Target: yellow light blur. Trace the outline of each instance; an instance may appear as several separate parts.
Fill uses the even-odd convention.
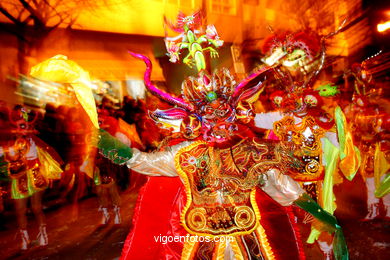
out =
[[[377,28],[378,32],[383,32],[389,29],[390,27],[390,21],[386,21],[388,22],[382,23],[377,25]]]

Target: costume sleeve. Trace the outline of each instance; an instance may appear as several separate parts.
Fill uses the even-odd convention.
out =
[[[324,175],[322,187],[321,198],[320,203],[322,208],[328,213],[333,214],[336,208],[335,197],[333,190],[334,182],[334,176],[337,171],[338,160],[340,151],[339,143],[338,142],[336,133],[332,132],[326,132],[325,137],[321,138],[322,148],[322,163],[325,167],[324,171]],[[314,243],[322,232],[313,227],[307,241],[310,244]]]
[[[354,146],[351,132],[348,128],[345,117],[340,107],[336,107],[335,112],[335,118],[337,130],[338,139],[340,146],[340,152],[339,156],[340,156],[339,168],[344,175],[348,180],[352,180],[354,177],[357,171],[360,166],[361,161],[360,152],[356,146]]]
[[[88,82],[92,81],[90,79],[89,73],[86,71],[75,62],[69,59],[63,55],[57,55],[40,63],[31,68],[30,75],[36,78],[43,80],[49,81],[66,83],[70,83],[73,89],[77,99],[87,114],[93,124],[97,129],[99,128],[97,111],[96,109],[95,100],[91,88],[88,83]]]
[[[329,140],[335,147],[339,148],[340,146],[339,141],[338,143],[337,133],[328,131],[326,132],[325,133],[325,134],[323,138],[321,138],[322,146],[324,142],[323,139],[325,138]]]
[[[142,152],[135,148],[133,150],[133,157],[126,163],[128,167],[142,174],[153,176],[167,176],[172,177],[178,175],[175,167],[174,158],[177,152],[182,148],[189,145],[191,142],[184,142],[179,144],[169,147],[164,151],[148,153]]]
[[[255,126],[259,128],[272,130],[274,122],[281,120],[283,117],[283,115],[279,112],[270,112],[266,113],[259,113],[255,115],[254,123],[255,121]]]
[[[271,169],[265,173],[264,185],[261,188],[276,201],[280,204],[284,206],[290,205],[304,193],[304,191],[297,182],[296,182],[290,177],[286,175],[280,173],[280,171],[276,169]]]
[[[63,171],[61,168],[60,164],[50,155],[48,151],[38,146],[36,147],[38,155],[38,156],[40,163],[40,170],[43,176],[47,179],[60,179]]]
[[[320,207],[311,197],[306,194],[302,194],[302,196],[297,199],[294,203],[298,206],[303,209],[309,213],[319,221],[320,221],[322,225],[321,230],[326,231],[330,233],[334,233],[333,244],[333,250],[334,256],[336,260],[348,260],[349,258],[348,249],[346,243],[341,226],[338,223],[337,219],[332,215]]]
[[[387,173],[386,175],[375,191],[375,196],[378,198],[380,198],[390,193],[390,173]]]
[[[121,142],[116,138],[111,135],[107,132],[101,129],[99,129],[99,141],[97,142],[97,146],[99,149],[99,153],[113,162],[113,163],[121,165],[125,164],[133,155],[133,150],[129,147]]]
[[[374,161],[374,176],[375,186],[377,189],[381,186],[383,187],[379,190],[383,190],[387,185],[387,191],[389,188],[389,182],[382,182],[382,184],[381,185],[381,181],[387,173],[387,175],[389,174],[390,166],[390,162],[387,160],[386,155],[387,151],[382,151],[381,146],[379,142],[375,144]],[[381,194],[381,192],[377,193]],[[383,196],[386,194],[381,195]]]

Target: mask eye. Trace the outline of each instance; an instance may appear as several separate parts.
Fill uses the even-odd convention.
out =
[[[201,134],[201,127],[202,127],[201,123],[197,118],[193,116],[189,116],[189,117],[183,119],[183,120],[180,127],[181,129],[181,131],[185,137],[189,139],[193,139],[197,137]]]
[[[222,117],[228,112],[225,110],[218,109],[216,110],[215,110],[214,114],[218,117]]]
[[[274,104],[277,104],[275,105],[280,106],[282,103],[283,99],[284,98],[280,96],[276,96],[276,98],[275,96],[273,100]]]
[[[306,95],[304,98],[304,102],[308,105],[313,106],[311,107],[317,106],[318,102],[317,98],[315,96],[311,95]]]
[[[213,118],[215,116],[214,113],[215,109],[210,106],[209,107],[208,105],[204,107],[203,110],[202,116],[207,119],[208,118]]]
[[[231,110],[228,104],[226,103],[224,103],[220,105],[219,108],[214,111],[214,114],[218,117],[224,117],[229,114],[230,114]]]
[[[206,114],[212,114],[214,110],[212,107],[208,106],[206,106],[204,111],[205,111]]]

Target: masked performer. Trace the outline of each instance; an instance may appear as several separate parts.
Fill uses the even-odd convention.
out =
[[[150,81],[151,61],[141,54],[130,53],[136,57],[141,59],[146,63],[145,84],[150,92],[177,107],[165,111],[157,110],[152,113],[152,117],[165,122],[179,120],[182,134],[188,140],[172,146],[163,151],[152,153],[144,153],[121,144],[106,132],[101,132],[99,147],[102,154],[118,164],[126,163],[129,168],[150,176],[179,176],[184,188],[177,191],[175,195],[166,194],[174,199],[169,203],[170,210],[162,220],[153,217],[154,211],[164,210],[164,197],[154,197],[154,209],[148,217],[144,215],[151,226],[164,226],[167,233],[155,233],[154,241],[145,234],[154,230],[139,230],[136,223],[125,244],[122,259],[130,259],[149,255],[154,259],[170,258],[177,259],[287,259],[301,259],[305,257],[296,247],[296,238],[291,230],[291,226],[282,206],[295,204],[303,208],[319,219],[322,224],[320,229],[334,232],[335,253],[336,259],[348,259],[348,253],[344,243],[341,230],[335,218],[318,206],[288,174],[297,171],[299,162],[294,156],[288,143],[262,140],[256,137],[247,125],[253,120],[252,104],[262,90],[262,81],[269,68],[261,69],[238,84],[227,68],[220,69],[211,74],[205,70],[204,55],[206,51],[210,51],[212,56],[216,56],[215,48],[222,44],[213,26],[209,26],[203,35],[198,13],[190,16],[179,15],[178,24],[172,27],[181,34],[176,43],[167,38],[167,45],[171,60],[177,61],[181,50],[188,49],[189,53],[183,61],[187,64],[195,64],[199,72],[197,76],[186,78],[182,85],[183,99],[173,97],[155,87]],[[186,236],[188,240],[175,238],[175,243],[164,246],[157,246],[158,239],[167,236]],[[140,250],[137,245],[139,240],[148,245]]]
[[[303,31],[294,33],[289,32],[272,35],[264,41],[263,52],[267,55],[263,60],[266,64],[273,67],[274,72],[268,83],[270,87],[274,87],[274,92],[269,96],[276,111],[272,112],[257,114],[255,120],[255,125],[260,128],[269,129],[268,138],[286,141],[296,147],[294,155],[300,159],[301,165],[298,171],[289,176],[301,184],[308,194],[326,210],[332,214],[335,210],[333,186],[338,179],[338,168],[349,181],[353,178],[360,164],[360,157],[359,152],[352,142],[352,136],[346,124],[345,117],[340,107],[333,105],[332,99],[338,92],[337,87],[329,84],[319,86],[318,76],[324,66],[326,53],[325,46],[325,40],[338,32],[321,37],[310,31]],[[322,251],[327,258],[331,257],[331,244],[324,239],[319,239],[318,243]],[[319,232],[313,228],[307,242],[312,243],[319,237]]]
[[[390,117],[384,108],[388,104],[382,99],[378,98],[379,94],[374,82],[371,71],[373,67],[381,63],[381,55],[366,60],[360,64],[353,64],[351,69],[346,74],[346,79],[345,84],[349,83],[348,79],[352,76],[354,87],[354,93],[351,104],[346,110],[354,131],[354,137],[362,153],[362,165],[360,172],[365,182],[367,190],[367,209],[368,213],[363,220],[371,220],[380,216],[380,201],[382,200],[384,206],[386,218],[390,218],[390,204],[389,185],[386,181],[389,177],[390,162],[389,143]]]
[[[44,246],[48,244],[48,238],[46,230],[45,216],[42,210],[42,196],[49,183],[49,179],[59,179],[62,171],[58,162],[52,158],[55,153],[45,144],[35,136],[36,132],[33,127],[36,117],[31,121],[24,107],[17,104],[9,114],[9,119],[10,125],[3,130],[7,132],[3,137],[5,137],[0,148],[0,155],[6,164],[6,173],[11,180],[11,196],[14,202],[21,239],[21,249],[24,250],[28,249],[30,242],[27,227],[27,204],[29,197],[31,202],[31,207],[39,226],[39,232],[37,238],[37,245]]]

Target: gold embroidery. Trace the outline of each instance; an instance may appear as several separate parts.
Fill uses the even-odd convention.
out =
[[[301,181],[315,181],[321,179],[324,173],[322,163],[322,157],[321,138],[324,134],[324,130],[317,125],[313,117],[309,116],[304,118],[300,124],[295,124],[294,118],[290,116],[286,116],[281,120],[274,123],[274,133],[287,145],[292,146],[291,151],[293,151],[295,157],[299,161],[294,167],[298,170],[288,173],[294,180]]]
[[[206,225],[207,220],[206,219],[206,210],[203,208],[193,208],[193,209],[189,211],[187,218],[188,220],[188,224],[191,229],[196,231],[200,231],[204,229]]]
[[[276,258],[275,257],[271,247],[268,241],[267,235],[266,234],[264,229],[260,224],[256,231],[258,239],[259,237],[261,247],[263,252],[264,252],[268,260],[272,260]]]
[[[205,142],[199,141],[179,151],[175,158],[176,167],[186,189],[187,197],[187,202],[181,216],[181,220],[185,229],[191,234],[216,236],[250,234],[259,226],[260,214],[255,200],[256,188],[259,183],[260,175],[265,172],[260,168],[277,167],[281,160],[275,144],[269,143],[265,144],[255,139],[246,139],[236,145],[225,149],[212,147]]]
[[[254,212],[252,209],[246,206],[239,206],[241,207],[237,207],[236,213],[234,217],[234,220],[237,226],[241,228],[245,228],[248,226],[252,226],[256,220]]]
[[[183,246],[182,254],[181,255],[181,259],[194,259],[194,256],[198,247],[198,242],[195,241],[195,239],[186,240]]]
[[[231,247],[234,254],[234,259],[240,260],[244,260],[245,259],[237,241],[237,238],[234,239],[234,240],[230,242]]]

